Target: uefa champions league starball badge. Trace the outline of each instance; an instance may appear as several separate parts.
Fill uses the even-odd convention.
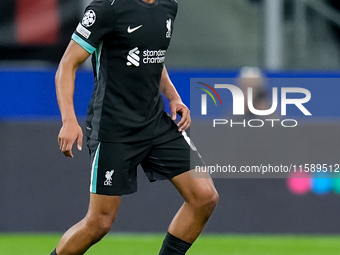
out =
[[[82,20],[82,25],[85,27],[89,27],[93,25],[95,23],[96,19],[96,15],[94,11],[93,10],[90,10],[86,11]]]

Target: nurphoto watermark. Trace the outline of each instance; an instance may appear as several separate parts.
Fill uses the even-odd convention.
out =
[[[204,173],[217,178],[287,178],[292,174],[305,173],[314,174],[331,173],[338,177],[339,167],[338,157],[333,156],[338,148],[336,141],[340,124],[340,105],[336,105],[337,100],[336,95],[340,93],[340,79],[304,78],[274,78],[265,80],[221,78],[192,78],[190,86],[190,103],[192,122],[190,136],[205,161],[205,165],[192,165],[193,173]]]

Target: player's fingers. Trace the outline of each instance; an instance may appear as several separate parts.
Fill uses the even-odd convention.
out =
[[[60,137],[59,136],[59,141],[58,139],[59,144],[59,148],[62,152],[63,150],[63,149],[65,146],[65,140]]]
[[[188,114],[188,109],[182,109],[178,111],[181,113],[181,117],[182,117],[178,124],[178,126],[182,126],[187,120],[189,115]]]
[[[73,158],[74,156],[73,157],[72,149],[70,150],[63,151],[63,153],[66,157],[70,157]]]
[[[59,133],[58,138],[58,142],[59,148],[62,152],[63,142],[64,144],[64,139],[62,139],[62,138]]]
[[[190,121],[188,121],[184,122],[179,128],[180,133],[182,131],[184,131],[189,128],[190,124]]]
[[[77,139],[77,147],[80,152],[82,149],[83,136],[82,133],[80,133]]]
[[[72,151],[66,151],[62,153],[67,157],[69,157],[73,158],[74,157],[72,153]]]
[[[188,120],[185,126],[183,126],[183,131],[187,130],[189,128],[191,124],[191,120]]]
[[[176,119],[177,111],[177,107],[173,106],[170,106],[171,116],[171,118],[174,122]]]
[[[58,138],[58,143],[60,151],[62,147],[62,142],[60,138]]]
[[[72,147],[73,143],[68,141],[66,143],[65,141],[62,147],[62,151],[64,155],[68,157],[72,157],[73,159]]]
[[[179,124],[179,128],[180,126],[179,130],[180,132],[185,130],[189,128],[190,124],[191,124],[190,111],[188,108],[184,108],[182,112],[182,118],[180,123]]]
[[[184,131],[190,127],[191,123],[190,115],[180,128],[181,130],[179,131]]]

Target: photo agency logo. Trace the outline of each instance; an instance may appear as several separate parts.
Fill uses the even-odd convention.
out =
[[[246,116],[245,106],[254,118],[252,119],[245,118],[241,121],[240,118],[234,119],[213,119],[213,127],[221,125],[230,125],[230,127],[245,127],[247,126],[255,128],[263,127],[267,125],[274,127],[277,125],[281,125],[283,127],[296,127],[299,122],[295,119],[285,119],[282,117],[287,116],[287,106],[291,105],[297,108],[304,116],[312,116],[311,112],[303,105],[311,100],[311,92],[305,88],[297,87],[280,87],[280,98],[279,95],[279,87],[273,87],[271,93],[271,105],[269,109],[256,109],[254,105],[254,94],[253,87],[248,87],[244,94],[239,86],[228,84],[214,84],[213,86],[202,82],[196,82],[204,87],[196,87],[205,93],[201,93],[201,116],[209,115],[207,114],[215,109],[208,109],[208,100],[212,100],[216,107],[224,107],[221,97],[226,93],[231,93],[232,97],[232,112],[233,116]],[[282,110],[278,113],[279,102]],[[271,118],[274,114],[277,118]],[[259,115],[259,119],[255,117]],[[220,103],[217,102],[216,97]]]

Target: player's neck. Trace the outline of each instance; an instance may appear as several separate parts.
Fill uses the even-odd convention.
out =
[[[141,0],[147,3],[151,3],[150,4],[155,2],[155,0]]]

